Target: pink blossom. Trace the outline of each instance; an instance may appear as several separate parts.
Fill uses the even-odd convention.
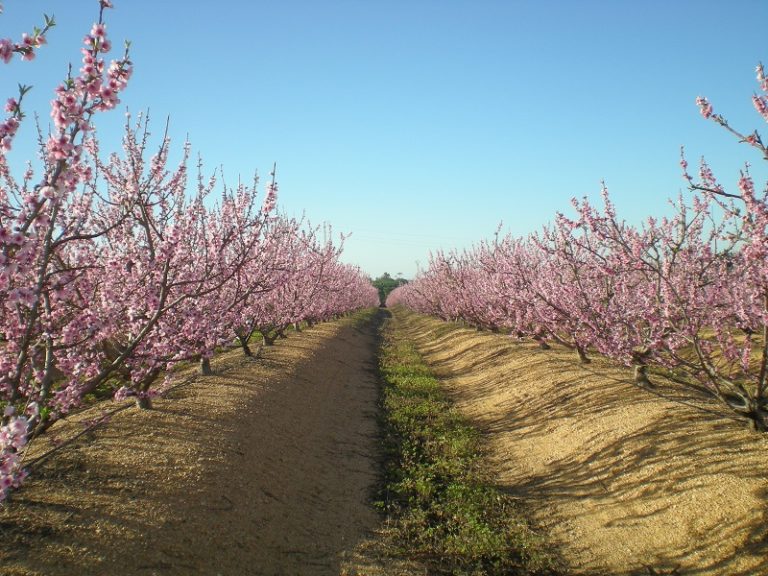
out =
[[[763,118],[768,122],[768,97],[760,95],[754,95],[752,99],[754,107]]]
[[[13,56],[14,48],[14,43],[9,39],[0,39],[0,58],[5,64],[9,63]]]
[[[762,63],[759,63],[756,68],[756,75],[757,79],[760,84],[762,90],[768,93],[768,78],[766,77]]]
[[[53,199],[56,195],[56,191],[55,187],[48,185],[44,186],[40,189],[40,194],[44,197],[49,199]]]
[[[696,103],[698,107],[699,105],[701,115],[705,118],[710,118],[713,113],[713,109],[711,105],[706,98],[700,96],[696,98]]]
[[[101,39],[105,38],[106,34],[106,25],[101,23],[97,23],[93,25],[90,33],[91,37]]]

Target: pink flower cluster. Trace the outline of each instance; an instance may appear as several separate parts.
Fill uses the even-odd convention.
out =
[[[532,338],[545,346],[549,340],[573,348],[584,363],[593,350],[635,368],[636,382],[648,385],[647,366],[656,365],[672,368],[709,390],[714,397],[763,431],[768,427],[768,188],[758,194],[747,169],[740,175],[738,193],[727,192],[703,160],[697,178],[690,175],[684,156],[680,165],[694,194],[688,201],[678,197],[672,217],[650,218],[636,227],[621,219],[604,188],[602,210],[585,200],[572,202],[576,213],[572,219],[558,213],[553,224],[524,239],[510,236],[483,243],[463,253],[435,253],[428,268],[417,280],[390,293],[388,305],[400,303],[447,320],[462,320],[483,328],[506,331],[515,336]],[[714,113],[708,100],[699,97],[700,112],[759,150],[768,158],[757,131],[747,138]],[[757,79],[765,90],[766,79],[760,66]]]
[[[11,61],[14,53],[21,54],[21,59],[29,61],[35,59],[35,49],[47,43],[43,32],[38,31],[32,36],[25,33],[22,36],[22,41],[19,43],[15,43],[10,39],[0,39],[0,60],[7,64]],[[48,25],[45,30],[51,27]]]
[[[713,115],[713,110],[712,106],[706,98],[702,97],[696,97],[696,103],[698,107],[699,105],[701,115],[705,118],[709,118]]]
[[[296,220],[275,215],[278,188],[273,176],[262,202],[258,202],[258,179],[233,189],[223,186],[217,203],[211,200],[218,178],[204,176],[202,163],[198,162],[196,179],[189,176],[189,144],[176,167],[169,164],[170,140],[166,137],[151,155],[147,118],[127,119],[121,153],[102,155],[93,126],[93,116],[114,107],[131,74],[128,55],[106,67],[101,56],[111,48],[101,16],[86,38],[80,75],[58,86],[51,110],[55,131],[47,140],[44,175],[37,186],[30,167],[18,183],[0,155],[0,407],[5,408],[0,437],[0,500],[24,479],[21,463],[27,441],[79,406],[86,394],[108,383],[114,387],[116,399],[134,398],[140,407],[149,407],[173,376],[172,367],[182,360],[209,359],[218,348],[239,339],[244,351],[254,330],[261,329],[267,338],[280,336],[289,324],[321,321],[359,307],[375,305],[378,294],[359,269],[340,263],[341,243],[318,239],[318,229]],[[5,130],[11,138],[21,117],[19,99],[7,104],[13,121]],[[41,407],[33,414],[15,416],[24,406]],[[112,3],[100,0],[101,14]]]
[[[10,490],[19,487],[28,474],[22,466],[21,453],[27,442],[27,437],[30,421],[38,417],[38,407],[34,403],[29,406],[26,415],[17,415],[13,406],[7,406],[4,411],[2,420],[3,424],[0,427],[0,503],[4,500]]]
[[[6,106],[6,110],[14,114],[4,121],[0,123],[0,157],[6,152],[11,150],[13,139],[19,127],[20,123],[18,117],[15,115],[18,109],[15,99],[9,99],[8,105]],[[13,102],[13,108],[11,105]]]
[[[47,43],[45,35],[55,24],[54,20],[46,16],[43,29],[35,28],[32,36],[24,32],[21,42],[16,43],[9,39],[0,39],[0,60],[7,64],[12,60],[14,54],[20,54],[22,60],[33,60],[35,56],[35,50]],[[11,148],[13,139],[19,126],[19,121],[23,116],[20,105],[24,94],[29,88],[20,85],[20,95],[18,100],[12,98],[8,100],[5,109],[11,115],[6,120],[0,123],[0,162],[4,161],[4,156]],[[2,5],[0,5],[0,13],[2,13]]]
[[[92,129],[91,118],[95,112],[112,109],[120,102],[119,95],[126,87],[132,73],[132,64],[127,53],[119,60],[113,60],[107,68],[102,55],[111,51],[111,43],[107,37],[106,26],[100,18],[84,39],[80,75],[61,84],[56,90],[56,97],[51,103],[51,114],[57,133],[50,136],[47,145],[50,164],[60,167],[66,165],[69,172],[63,178],[71,188],[83,179],[80,164],[80,147],[74,144],[79,133],[86,133]],[[102,13],[105,6],[102,2]]]

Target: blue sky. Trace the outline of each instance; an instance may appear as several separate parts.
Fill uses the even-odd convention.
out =
[[[604,178],[622,216],[631,221],[665,213],[665,200],[684,188],[678,164],[680,146],[684,144],[692,161],[704,154],[726,185],[734,185],[744,161],[755,162],[753,173],[764,182],[766,171],[757,155],[699,116],[694,99],[703,94],[738,127],[750,131],[763,123],[751,106],[756,63],[768,59],[765,31],[768,1],[608,0],[293,0],[200,2],[193,0],[113,0],[117,9],[107,12],[108,34],[116,46],[130,38],[136,72],[120,104],[134,113],[149,108],[158,136],[168,114],[177,151],[187,135],[210,169],[223,165],[228,181],[268,171],[277,161],[281,209],[292,216],[305,212],[312,222],[330,221],[336,231],[350,233],[344,257],[375,277],[386,271],[411,277],[434,248],[461,248],[492,235],[501,221],[505,230],[523,236],[551,220],[556,211],[567,211],[572,196],[597,198]],[[97,0],[5,0],[0,22],[0,37],[15,38],[42,21],[42,13],[55,14],[58,25],[33,63],[16,62],[0,69],[0,97],[13,96],[19,82],[35,86],[25,108],[46,120],[52,91],[65,75],[68,61],[79,67],[79,44],[98,14]],[[114,110],[96,120],[104,150],[116,149],[124,117]],[[35,156],[35,129],[30,116],[11,156],[14,167]]]

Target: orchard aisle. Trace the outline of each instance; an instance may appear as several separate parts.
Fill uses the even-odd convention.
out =
[[[768,574],[768,463],[765,458],[768,436],[751,433],[743,424],[641,390],[632,384],[630,372],[598,357],[590,365],[579,365],[574,352],[557,347],[544,352],[531,342],[516,342],[505,336],[480,332],[402,310],[396,311],[419,350],[446,387],[452,399],[484,435],[498,484],[520,497],[546,535],[555,542],[575,574],[633,576],[670,573],[678,565],[681,576],[752,576]],[[675,390],[659,383],[659,393],[675,398]],[[718,410],[717,404],[693,399],[700,408]],[[678,400],[693,400],[678,394]]]
[[[95,432],[93,440],[68,450],[40,469],[0,517],[3,536],[0,559],[3,575],[81,574],[162,575],[338,574],[344,558],[381,522],[369,501],[377,479],[377,455],[375,326],[346,320],[318,325],[264,350],[263,359],[249,361],[233,350],[213,360],[215,376],[202,378],[172,393],[172,399],[156,401],[156,409],[148,413],[130,409],[115,416],[107,428]]]

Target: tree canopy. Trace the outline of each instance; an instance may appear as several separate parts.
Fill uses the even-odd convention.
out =
[[[381,276],[371,281],[372,285],[378,289],[380,301],[380,305],[383,306],[389,293],[398,287],[408,283],[408,280],[401,277],[399,273],[395,279],[388,272],[384,272]]]

